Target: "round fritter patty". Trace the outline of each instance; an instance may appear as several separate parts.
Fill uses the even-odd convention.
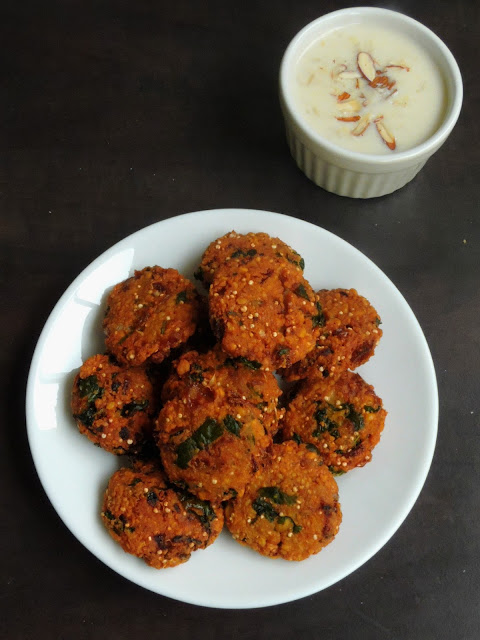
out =
[[[346,371],[335,377],[313,379],[304,382],[286,412],[283,422],[282,434],[285,439],[294,439],[298,442],[304,442],[317,448],[325,463],[333,473],[343,473],[355,467],[361,467],[371,460],[373,449],[379,441],[387,413],[383,408],[382,401],[376,394],[372,386],[368,384],[356,373]]]
[[[242,234],[232,231],[211,243],[203,254],[200,266],[194,276],[208,287],[212,282],[219,267],[224,264],[232,261],[245,265],[257,256],[266,256],[284,260],[295,266],[302,273],[305,266],[303,258],[292,248],[278,238],[274,238],[263,232]]]
[[[277,430],[281,413],[277,406],[277,401],[281,393],[275,378],[271,373],[252,367],[251,363],[240,358],[231,358],[218,348],[206,354],[188,353],[175,363],[173,375],[167,382],[163,390],[164,405],[157,419],[155,433],[164,467],[169,479],[184,486],[200,498],[220,501],[241,493],[257,467],[258,461],[271,441],[271,434]]]
[[[338,489],[334,478],[317,453],[302,445],[290,441],[272,447],[271,456],[252,479],[242,496],[228,502],[225,509],[225,523],[236,540],[266,556],[299,561],[317,553],[332,541],[339,529],[342,517],[338,496]]]
[[[259,417],[266,430],[273,436],[279,428],[279,421],[283,417],[284,409],[279,409],[279,400],[282,392],[274,375],[262,369],[253,363],[243,358],[232,358],[217,346],[203,355],[195,351],[190,351],[173,363],[170,376],[162,390],[162,398],[163,402],[176,397],[187,398],[187,402],[198,394],[198,385],[203,386],[203,392],[208,394],[208,389],[218,390],[218,386],[224,386],[221,396],[228,390],[227,396],[230,401],[236,405],[249,406]]]
[[[219,268],[209,291],[210,319],[213,330],[221,344],[223,350],[234,357],[240,356],[264,366],[267,370],[290,366],[303,358],[315,346],[320,330],[318,325],[319,315],[313,290],[297,268],[285,261],[275,257],[255,256],[246,266],[232,261]]]
[[[142,559],[149,565],[156,568],[172,567],[187,561],[193,551],[206,548],[216,539],[223,527],[223,509],[201,500],[182,490],[169,485],[163,472],[151,464],[137,462],[133,469],[123,468],[114,473],[110,480],[104,496],[101,517],[105,526],[114,540],[120,544],[124,551]]]
[[[139,365],[148,360],[158,363],[168,356],[171,350],[186,342],[195,331],[199,310],[198,296],[191,282],[174,269],[165,269],[155,266],[135,272],[134,276],[116,285],[108,296],[108,306],[103,324],[107,348],[121,364]]]
[[[381,323],[380,318],[377,312],[367,299],[359,295],[355,289],[319,290],[317,297],[319,308],[319,322],[321,329],[315,348],[308,353],[305,358],[288,368],[280,372],[287,380],[294,381],[321,373],[325,376],[338,373],[347,369],[354,369],[363,364],[373,355],[376,346],[382,335],[382,330],[378,327]]]
[[[84,363],[74,381],[71,400],[72,412],[81,433],[87,436],[93,443],[114,454],[134,454],[139,452],[146,440],[152,434],[153,418],[156,407],[152,384],[143,368],[123,368],[113,363],[107,355],[95,355]]]

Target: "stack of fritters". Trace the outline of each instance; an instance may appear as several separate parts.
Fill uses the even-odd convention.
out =
[[[106,490],[101,518],[112,536],[126,550],[158,569],[185,562],[194,550],[204,548],[214,541],[225,523],[236,540],[267,556],[299,561],[321,550],[337,533],[342,518],[334,475],[368,463],[383,428],[386,413],[372,387],[351,370],[368,360],[381,336],[379,315],[355,290],[314,291],[303,275],[304,259],[283,241],[263,233],[230,233],[210,243],[194,276],[208,289],[208,304],[204,303],[192,284],[177,271],[156,266],[145,268],[115,287],[109,295],[104,324],[107,354],[94,356],[84,363],[73,385],[72,410],[80,431],[96,444],[115,454],[128,454],[134,467],[116,471]],[[279,377],[296,384],[285,408],[280,405]],[[208,316],[211,332],[203,320]]]

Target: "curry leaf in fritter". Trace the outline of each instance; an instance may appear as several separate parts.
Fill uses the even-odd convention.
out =
[[[183,469],[187,468],[190,461],[197,453],[207,447],[224,433],[224,427],[213,418],[207,418],[204,422],[192,435],[192,436],[180,444],[176,449],[177,458],[175,462],[177,466]]]
[[[188,301],[187,292],[188,294],[187,290],[182,290],[184,291],[179,292],[176,297],[176,304],[180,304],[182,302],[184,303]]]
[[[328,468],[331,473],[335,476],[340,476],[345,474],[346,472],[342,470],[338,470],[332,465],[331,464]]]
[[[202,383],[204,379],[202,367],[198,364],[196,363],[192,363],[189,373],[189,379],[191,382],[198,383]]]
[[[224,417],[223,423],[225,427],[229,432],[238,437],[240,436],[241,424],[238,420],[236,420],[232,415],[228,414]]]
[[[148,406],[149,402],[147,399],[142,401],[133,401],[124,405],[121,410],[121,417],[130,417],[135,413],[139,411],[144,411]]]
[[[79,378],[78,385],[79,393],[81,397],[86,397],[88,402],[94,402],[95,399],[102,397],[103,393],[103,388],[99,386],[98,380],[96,375],[91,375],[85,378]]]
[[[381,405],[375,408],[371,406],[367,405],[365,405],[364,408],[365,412],[370,413],[376,413],[382,408]]]
[[[97,411],[94,403],[90,403],[87,408],[79,414],[74,414],[74,418],[78,420],[87,427],[92,427]]]
[[[364,419],[361,413],[357,412],[355,408],[352,404],[349,403],[345,405],[346,410],[347,408],[346,418],[352,422],[354,426],[355,431],[360,431],[364,426]]]
[[[309,301],[310,299],[303,283],[299,283],[295,290],[295,293],[299,296]]]
[[[274,522],[277,517],[279,517],[279,512],[275,510],[273,506],[263,498],[259,497],[254,501],[252,503],[252,507],[257,515],[257,518],[263,515],[269,522]]]
[[[317,424],[317,428],[313,431],[312,435],[317,438],[320,438],[323,433],[327,432],[334,438],[339,438],[338,424],[330,419],[327,415],[327,408],[319,408],[314,412],[313,417]]]
[[[300,532],[302,527],[297,525],[291,517],[280,514],[266,498],[270,499],[279,504],[294,504],[297,499],[293,496],[289,496],[276,487],[264,487],[258,490],[258,497],[252,503],[252,507],[257,516],[250,523],[254,524],[258,518],[263,516],[267,521],[281,525],[285,524],[288,518],[292,524],[292,532],[295,534]]]
[[[283,525],[288,519],[292,524],[292,531],[295,535],[296,534],[300,533],[302,529],[302,526],[296,524],[294,520],[291,517],[287,516],[280,516],[277,520],[278,524]]]
[[[277,487],[270,486],[261,488],[258,492],[259,496],[270,499],[273,502],[280,505],[285,504],[292,505],[296,503],[296,496],[289,495],[284,492]]]
[[[237,369],[240,364],[249,369],[253,370],[257,370],[261,368],[261,363],[256,361],[249,360],[243,356],[233,357],[235,358],[230,357],[225,360],[225,366],[230,366]]]
[[[178,496],[183,505],[184,509],[195,516],[206,530],[210,533],[210,523],[217,517],[214,510],[209,502],[197,498],[185,490],[177,486],[172,486],[172,487]]]
[[[257,253],[256,249],[252,249],[245,251],[241,249],[237,249],[231,256],[232,259],[234,259],[242,257],[252,257],[257,254]]]
[[[312,317],[312,320],[313,328],[320,327],[324,327],[326,323],[326,319],[321,305],[317,300],[316,305],[317,313],[316,315]]]

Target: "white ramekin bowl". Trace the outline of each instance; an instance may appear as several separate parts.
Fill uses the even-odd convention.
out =
[[[371,198],[388,194],[400,188],[413,179],[427,161],[442,145],[452,130],[458,118],[462,104],[463,90],[461,75],[455,59],[444,43],[431,31],[420,23],[400,13],[389,10],[370,7],[344,9],[327,14],[310,23],[296,35],[289,45],[282,60],[280,71],[280,100],[285,122],[287,139],[291,152],[299,167],[313,182],[327,190],[339,195],[357,198]],[[363,23],[393,29],[413,39],[426,49],[442,74],[446,89],[446,106],[443,122],[434,134],[423,143],[405,151],[389,155],[364,154],[344,149],[324,139],[309,126],[300,115],[292,97],[291,87],[293,83],[297,61],[309,46],[320,37],[331,31],[344,26]]]

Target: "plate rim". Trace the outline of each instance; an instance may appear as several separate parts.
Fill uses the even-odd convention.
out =
[[[394,535],[412,510],[425,484],[432,462],[435,449],[438,431],[439,402],[437,378],[431,353],[425,335],[413,311],[401,292],[385,273],[364,253],[342,238],[321,226],[291,215],[257,209],[231,207],[200,210],[171,216],[140,228],[121,239],[102,252],[97,257],[81,270],[59,298],[49,314],[38,337],[31,361],[27,380],[25,402],[27,436],[34,467],[43,489],[60,520],[80,543],[105,565],[123,578],[159,595],[190,604],[206,607],[235,610],[268,607],[294,601],[323,591],[339,581],[349,576],[379,552]],[[432,418],[429,434],[427,454],[422,458],[422,465],[418,472],[420,476],[414,490],[409,495],[403,509],[396,514],[395,520],[385,533],[378,539],[373,551],[362,554],[358,561],[350,566],[347,572],[343,571],[319,588],[302,587],[298,584],[294,594],[283,599],[264,597],[260,603],[254,602],[242,603],[234,607],[221,603],[214,604],[188,597],[180,597],[164,591],[159,591],[146,584],[140,579],[133,579],[122,573],[97,553],[94,543],[90,542],[86,536],[70,527],[62,515],[53,491],[52,492],[37,457],[39,453],[36,448],[34,432],[34,410],[33,403],[35,380],[44,346],[52,325],[61,313],[66,302],[82,281],[102,263],[130,243],[138,235],[142,234],[155,227],[167,226],[207,215],[215,216],[232,214],[260,214],[273,220],[279,217],[321,233],[347,247],[349,251],[359,255],[394,294],[400,298],[421,339],[424,363],[427,367],[431,384]]]

